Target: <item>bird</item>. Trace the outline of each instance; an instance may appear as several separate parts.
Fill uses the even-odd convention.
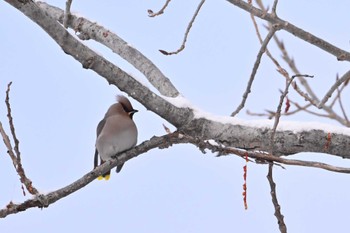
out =
[[[128,150],[132,148],[136,145],[138,133],[137,128],[133,120],[133,115],[139,110],[134,109],[129,101],[126,97],[121,95],[117,95],[116,100],[117,102],[110,106],[105,115],[103,119],[98,123],[96,131],[97,136],[95,145],[94,168],[98,167],[98,154],[100,158],[100,165],[109,160],[114,156],[120,153]],[[100,180],[104,179],[109,181],[110,175],[110,170],[97,178]],[[121,170],[124,164],[122,164],[117,166],[116,172],[119,173]]]

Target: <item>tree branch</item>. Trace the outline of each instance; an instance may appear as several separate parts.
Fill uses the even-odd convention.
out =
[[[170,97],[175,97],[179,95],[178,91],[168,78],[161,72],[157,66],[139,51],[133,47],[117,35],[104,27],[92,22],[87,19],[82,17],[78,17],[74,15],[70,15],[70,19],[67,26],[80,33],[78,37],[83,40],[92,39],[104,45],[124,59],[132,65],[143,74],[148,80],[162,95]],[[57,21],[63,23],[64,11],[59,8],[50,5],[44,2],[37,2],[37,5]]]
[[[332,95],[335,90],[342,84],[350,79],[350,71],[348,71],[339,79],[337,79],[335,83],[326,94],[319,104],[318,103],[318,108],[320,108],[320,109],[324,107],[324,105]]]
[[[167,7],[171,0],[166,0],[165,4],[163,6],[159,11],[155,13],[151,10],[150,9],[148,10],[149,16],[149,17],[153,17],[158,16],[164,13],[164,11]]]
[[[270,193],[272,198],[272,202],[274,206],[275,212],[275,214],[279,227],[281,233],[285,233],[287,232],[287,228],[285,223],[284,220],[284,216],[282,215],[280,206],[278,202],[276,190],[276,185],[274,181],[273,182],[273,177],[272,173],[273,169],[273,164],[271,163],[269,163],[267,179],[268,179],[270,186]]]
[[[282,103],[283,105],[284,100],[288,93],[288,88],[289,90],[290,85],[294,79],[294,77],[292,77],[286,84],[285,90],[283,92],[280,97],[280,100],[276,111],[273,128],[272,127],[271,140],[271,146],[270,153],[273,154],[274,138],[276,133],[277,127],[279,123],[281,115]]]
[[[165,135],[160,137],[154,137],[149,140],[144,142],[132,149],[126,152],[121,154],[115,159],[109,161],[89,172],[74,182],[62,188],[44,195],[37,195],[35,198],[27,200],[20,204],[15,204],[11,202],[6,208],[0,210],[0,218],[3,218],[9,215],[24,211],[30,208],[37,207],[41,208],[46,207],[84,187],[101,175],[115,167],[127,161],[128,160],[155,148],[165,148],[172,145],[170,138],[174,135]],[[43,200],[45,200],[46,205],[43,205]]]
[[[171,52],[168,52],[164,50],[159,50],[162,54],[167,55],[172,55],[177,54],[182,51],[185,47],[188,36],[194,22],[196,18],[197,17],[200,10],[205,1],[206,0],[201,0],[201,1],[197,7],[197,8],[193,16],[188,25],[184,35],[183,41],[180,47],[180,48],[175,51]]]
[[[71,9],[72,0],[67,0],[66,3],[66,9],[64,15],[63,21],[63,25],[67,30],[68,26],[68,20],[71,14],[70,7]]]
[[[8,151],[7,151],[13,163],[15,169],[20,178],[21,183],[25,186],[29,193],[35,195],[39,193],[37,189],[32,185],[32,181],[26,176],[24,169],[21,162],[21,154],[19,148],[19,141],[16,135],[13,119],[11,112],[10,97],[9,99],[10,88],[12,83],[11,81],[8,85],[6,93],[6,97],[5,101],[7,109],[7,115],[9,122],[10,129],[15,146],[12,149],[12,145],[10,140],[3,128],[1,122],[0,123],[0,131],[5,145]],[[22,185],[23,195],[25,195],[25,191]]]
[[[37,207],[41,208],[46,207],[84,187],[101,175],[119,165],[152,149],[157,148],[163,149],[171,146],[175,144],[180,144],[189,143],[198,147],[201,152],[205,153],[205,149],[209,149],[213,152],[217,152],[221,155],[235,154],[243,158],[246,156],[264,161],[282,163],[292,165],[315,167],[337,172],[350,173],[350,168],[346,168],[336,167],[331,165],[314,162],[297,160],[291,160],[285,159],[262,152],[256,151],[245,151],[241,149],[226,147],[224,147],[220,144],[213,144],[205,140],[200,139],[197,137],[192,137],[177,131],[173,133],[164,135],[159,137],[154,136],[149,140],[145,141],[139,145],[128,151],[120,154],[113,159],[101,165],[95,169],[89,172],[74,182],[60,189],[51,192],[45,195],[41,194],[32,199],[27,200],[19,204],[15,204],[11,201],[6,207],[0,210],[0,218],[3,218],[9,215],[24,211],[30,208]]]
[[[236,6],[258,17],[271,23],[272,24],[276,24],[280,25],[282,29],[303,40],[331,54],[335,56],[340,61],[350,61],[350,53],[345,51],[314,35],[303,30],[303,29],[299,28],[292,24],[279,18],[274,16],[274,15],[261,10],[241,0],[226,0]]]
[[[235,111],[231,114],[232,117],[238,114],[240,111],[244,106],[248,96],[251,91],[251,87],[258,69],[259,67],[262,56],[266,51],[267,53],[267,46],[273,36],[278,29],[278,26],[274,27],[271,27],[271,28],[268,34],[265,38],[263,42],[261,39],[261,46],[257,55],[257,57],[252,70],[246,89],[243,95],[242,101]],[[258,32],[257,33],[260,35]]]

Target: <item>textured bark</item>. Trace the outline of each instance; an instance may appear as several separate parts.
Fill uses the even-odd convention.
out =
[[[317,129],[298,132],[294,132],[290,130],[276,131],[274,143],[271,145],[271,127],[251,127],[244,125],[225,124],[202,118],[200,119],[195,119],[186,127],[185,132],[190,135],[205,139],[213,139],[227,146],[249,150],[266,151],[270,151],[272,145],[273,147],[273,154],[278,156],[295,154],[302,152],[312,152],[325,153],[339,156],[345,158],[350,158],[350,136],[346,135],[333,133]],[[330,141],[328,136],[330,134]]]

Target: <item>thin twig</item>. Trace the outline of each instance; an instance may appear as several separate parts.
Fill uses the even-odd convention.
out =
[[[339,88],[339,91],[337,91],[337,94],[332,101],[328,106],[328,107],[333,108],[338,99],[340,94],[342,93],[346,86],[345,83]],[[337,73],[337,79],[339,78]]]
[[[340,61],[350,61],[350,53],[344,50],[339,48],[328,42],[294,25],[293,24],[266,12],[259,9],[244,1],[240,0],[226,0],[230,3],[256,16],[273,24],[277,24],[281,25],[282,29],[288,32],[304,41],[321,49],[333,55]]]
[[[149,15],[147,16],[152,17],[158,16],[164,13],[164,11],[167,7],[171,0],[166,0],[165,4],[164,5],[159,11],[155,13],[151,10],[149,9],[148,11]]]
[[[71,9],[72,0],[67,0],[66,2],[65,15],[64,13],[63,26],[67,29],[68,27],[68,21],[71,14],[70,7]]]
[[[261,59],[263,54],[267,51],[267,46],[269,42],[275,33],[278,29],[278,27],[271,27],[271,28],[268,34],[262,43],[259,51],[250,76],[246,89],[242,97],[242,100],[240,104],[237,108],[231,115],[232,117],[239,113],[241,109],[243,109],[244,106],[248,96],[251,91],[251,87],[260,64]]]
[[[254,14],[250,14],[251,19],[253,23],[256,33],[257,36],[259,40],[260,44],[263,44],[263,42],[261,34],[255,18]],[[278,62],[272,55],[266,47],[266,54],[271,60],[278,68],[278,69],[282,69],[279,63]],[[280,26],[277,24],[273,25],[271,25],[270,29],[269,27],[269,32],[270,32],[272,28],[276,27],[276,31],[280,29]],[[277,34],[272,35],[274,36]]]
[[[274,40],[278,47],[282,53],[282,57],[283,59],[288,65],[292,71],[296,74],[297,74],[301,73],[297,67],[293,58],[290,57],[285,47],[284,43],[280,40],[276,34],[274,36]],[[316,95],[313,91],[307,80],[301,76],[297,78],[298,79],[307,92],[315,102],[319,102],[319,101]]]
[[[273,14],[276,18],[277,17],[276,8],[277,8],[278,0],[275,0],[272,7],[272,12],[271,10],[272,16]]]
[[[270,148],[270,153],[273,154],[273,151],[274,139],[276,131],[281,115],[282,104],[283,104],[285,98],[288,93],[288,90],[295,77],[296,76],[292,76],[291,78],[286,85],[285,89],[282,94],[281,93],[280,99],[275,116],[274,124],[272,130],[270,141],[271,149]]]
[[[333,119],[333,116],[329,114],[325,114],[319,113],[312,111],[307,108],[299,106],[300,105],[296,103],[292,103],[298,108],[299,108],[304,111],[312,115],[319,117],[329,118]],[[309,107],[313,105],[309,104],[308,103]]]
[[[251,158],[259,159],[260,160],[264,160],[272,162],[275,162],[287,165],[300,166],[317,168],[330,171],[339,173],[350,174],[350,168],[344,167],[340,167],[320,162],[291,159],[286,159],[281,157],[273,156],[267,153],[257,151],[253,152],[248,152],[248,156]],[[235,154],[239,154],[237,150]],[[242,157],[243,155],[244,154],[240,155]]]
[[[271,136],[270,142],[271,148],[271,154],[273,154],[273,146],[275,138],[276,130],[281,117],[282,103],[283,105],[284,99],[287,96],[289,87],[292,82],[293,82],[294,78],[293,76],[288,82],[286,85],[286,87],[280,97],[280,100],[278,104],[276,113],[275,118],[275,120],[273,124]]]
[[[319,100],[317,96],[313,91],[307,80],[302,76],[301,76],[297,78],[301,84],[304,88],[306,92],[303,92],[297,85],[293,85],[293,87],[297,92],[299,95],[303,97],[314,106],[317,107],[320,101]],[[282,57],[292,70],[295,73],[300,73],[297,67],[296,66],[294,59],[293,59],[289,56],[287,51],[282,41],[279,40],[276,34],[275,33],[274,38],[274,39],[277,45],[280,49],[282,53]],[[323,110],[328,113],[326,114],[328,115],[322,114],[320,115],[325,116],[335,120],[344,125],[348,127],[350,126],[350,123],[345,119],[341,118],[338,114],[336,114],[332,108],[336,101],[338,96],[336,96],[333,101],[329,106],[325,105],[323,106]],[[310,114],[318,115],[317,113],[313,112]],[[341,90],[345,89],[342,85]],[[262,2],[259,0],[257,0],[257,2]]]
[[[336,81],[329,90],[321,101],[318,105],[317,107],[320,108],[320,109],[324,107],[324,105],[332,95],[333,92],[343,83],[350,79],[350,71],[349,71],[345,73],[341,78],[336,80]]]
[[[298,77],[298,79],[302,85],[305,89],[306,93],[304,92],[299,88],[295,85],[293,85],[293,87],[299,94],[316,107],[318,107],[320,102],[317,96],[314,92],[309,84],[306,79],[302,77]],[[290,57],[285,47],[284,43],[280,40],[276,34],[275,33],[274,38],[274,39],[278,47],[282,53],[282,57],[292,70],[295,73],[300,73],[300,72],[296,66],[294,59]],[[336,114],[332,108],[332,105],[329,106],[323,105],[323,110],[327,112],[329,116],[333,116],[331,118],[335,120],[348,127],[350,126],[350,123],[341,117],[337,114]],[[262,11],[267,12],[267,10],[264,6],[261,0],[256,0],[256,2]],[[275,18],[275,16],[272,12],[271,16]],[[270,26],[273,23],[269,22]],[[339,55],[342,56],[344,55]]]
[[[304,106],[301,106],[295,102],[291,100],[289,100],[296,108],[295,110],[282,113],[280,114],[283,116],[287,116],[295,114],[301,111],[305,111],[311,106],[313,106],[309,103]],[[276,116],[276,112],[269,110],[265,110],[266,113],[258,113],[252,112],[248,110],[247,109],[246,113],[251,116],[266,117],[269,119],[271,119]],[[324,115],[327,116],[329,115]]]
[[[201,0],[201,1],[198,6],[191,20],[188,25],[187,29],[186,29],[183,41],[179,49],[175,51],[171,52],[168,52],[164,50],[158,50],[165,55],[170,55],[177,54],[182,51],[185,47],[185,46],[187,39],[189,33],[192,27],[193,23],[195,20],[201,8],[205,1],[206,0]]]
[[[274,139],[276,131],[281,115],[282,104],[283,104],[285,98],[288,93],[289,88],[295,77],[309,77],[313,78],[313,76],[312,75],[302,74],[296,74],[291,77],[287,83],[285,89],[281,95],[280,98],[279,104],[276,111],[274,124],[272,130],[270,143],[271,147],[271,154],[273,154],[273,151]]]
[[[13,150],[9,137],[6,133],[3,127],[1,121],[0,123],[0,133],[3,139],[3,141],[7,149],[7,153],[8,153],[12,161],[15,168],[16,170],[18,166],[17,163],[16,157],[13,151]]]
[[[272,170],[273,168],[273,163],[269,163],[267,179],[268,179],[270,186],[270,193],[272,198],[272,202],[274,206],[275,212],[274,214],[276,217],[279,227],[281,233],[285,233],[287,232],[287,228],[285,223],[283,214],[281,212],[281,208],[278,202],[276,190],[276,185],[274,181],[273,180]]]
[[[10,89],[12,82],[10,82],[7,87],[6,96],[5,102],[7,107],[7,116],[9,120],[10,130],[15,144],[13,152],[12,146],[10,140],[8,136],[5,132],[0,122],[0,129],[6,148],[7,146],[8,153],[12,161],[17,173],[20,177],[20,179],[21,183],[25,185],[26,188],[30,194],[35,195],[39,194],[38,190],[32,185],[32,181],[26,176],[24,169],[21,162],[21,154],[19,150],[19,141],[16,135],[14,126],[13,119],[11,112],[10,98],[9,97]],[[24,196],[25,194],[24,189],[22,187],[23,191]]]
[[[349,122],[345,109],[343,105],[341,95],[341,91],[339,87],[337,87],[337,93],[339,105],[341,109],[344,119],[348,122]],[[341,86],[343,87],[346,85]]]
[[[11,111],[11,107],[9,99],[10,88],[12,84],[12,82],[10,82],[7,87],[6,94],[5,102],[7,107],[7,115],[9,122],[11,132],[13,140],[15,144],[14,148],[16,155],[16,156],[18,163],[21,163],[21,154],[19,150],[19,141],[16,135],[15,129],[13,121],[13,119]]]

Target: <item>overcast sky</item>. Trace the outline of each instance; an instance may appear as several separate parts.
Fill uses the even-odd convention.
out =
[[[244,210],[242,192],[244,160],[235,156],[217,158],[211,153],[203,154],[191,145],[176,145],[166,150],[153,150],[126,163],[121,173],[117,174],[113,172],[110,181],[95,181],[84,188],[44,209],[31,209],[0,220],[1,232],[134,232],[279,232],[273,209],[268,182],[266,178],[268,166],[248,163],[248,210]],[[39,191],[45,193],[58,189],[76,180],[92,169],[96,127],[107,109],[115,100],[115,95],[122,93],[91,70],[82,69],[82,65],[66,54],[42,29],[4,1],[0,1],[1,58],[0,73],[0,120],[7,129],[6,107],[3,101],[8,82],[12,81],[11,101],[14,120],[22,154],[22,162],[28,176]],[[158,10],[164,1],[75,0],[72,6],[72,11],[104,26],[114,32],[147,56],[167,75],[182,94],[196,106],[204,111],[227,117],[239,104],[259,48],[259,44],[249,14],[224,1],[207,0],[204,5],[190,33],[185,50],[178,55],[164,56],[158,50],[176,50],[180,45],[186,27],[199,1],[172,1],[164,15],[154,18],[147,17],[147,9]],[[275,166],[274,175],[277,186],[277,193],[289,232],[348,232],[350,200],[349,176],[311,168],[285,166],[286,170]],[[277,13],[282,18],[324,39],[345,50],[349,50],[350,3],[346,1],[329,2],[324,0],[292,1],[280,0]],[[341,75],[348,71],[348,62],[338,62],[336,58],[285,32],[278,32],[301,72],[316,76],[310,82],[321,98],[334,81],[337,73]],[[266,109],[276,110],[280,94],[279,89],[284,89],[284,79],[277,73],[274,65],[264,56],[246,106],[237,117],[244,119],[259,119],[246,115],[245,111],[262,112]],[[11,201],[18,203],[30,197],[23,197],[20,183],[4,146],[0,144],[0,208],[4,207]],[[134,107],[140,111],[134,117],[139,133],[139,143],[155,135],[165,134],[162,123],[174,129],[171,125],[131,99]],[[106,48],[88,41],[92,48],[139,79],[144,77]],[[343,166],[350,166],[348,161],[324,154],[303,153],[291,157],[308,160],[317,160]],[[281,120],[298,121],[317,121],[339,126],[337,122],[304,114],[300,114]],[[61,7],[65,5],[63,0],[49,0],[48,3]],[[280,59],[280,52],[273,46],[269,46],[275,57]],[[303,103],[292,90],[289,97]],[[343,99],[350,98],[348,91]],[[349,101],[344,105],[349,109]]]

